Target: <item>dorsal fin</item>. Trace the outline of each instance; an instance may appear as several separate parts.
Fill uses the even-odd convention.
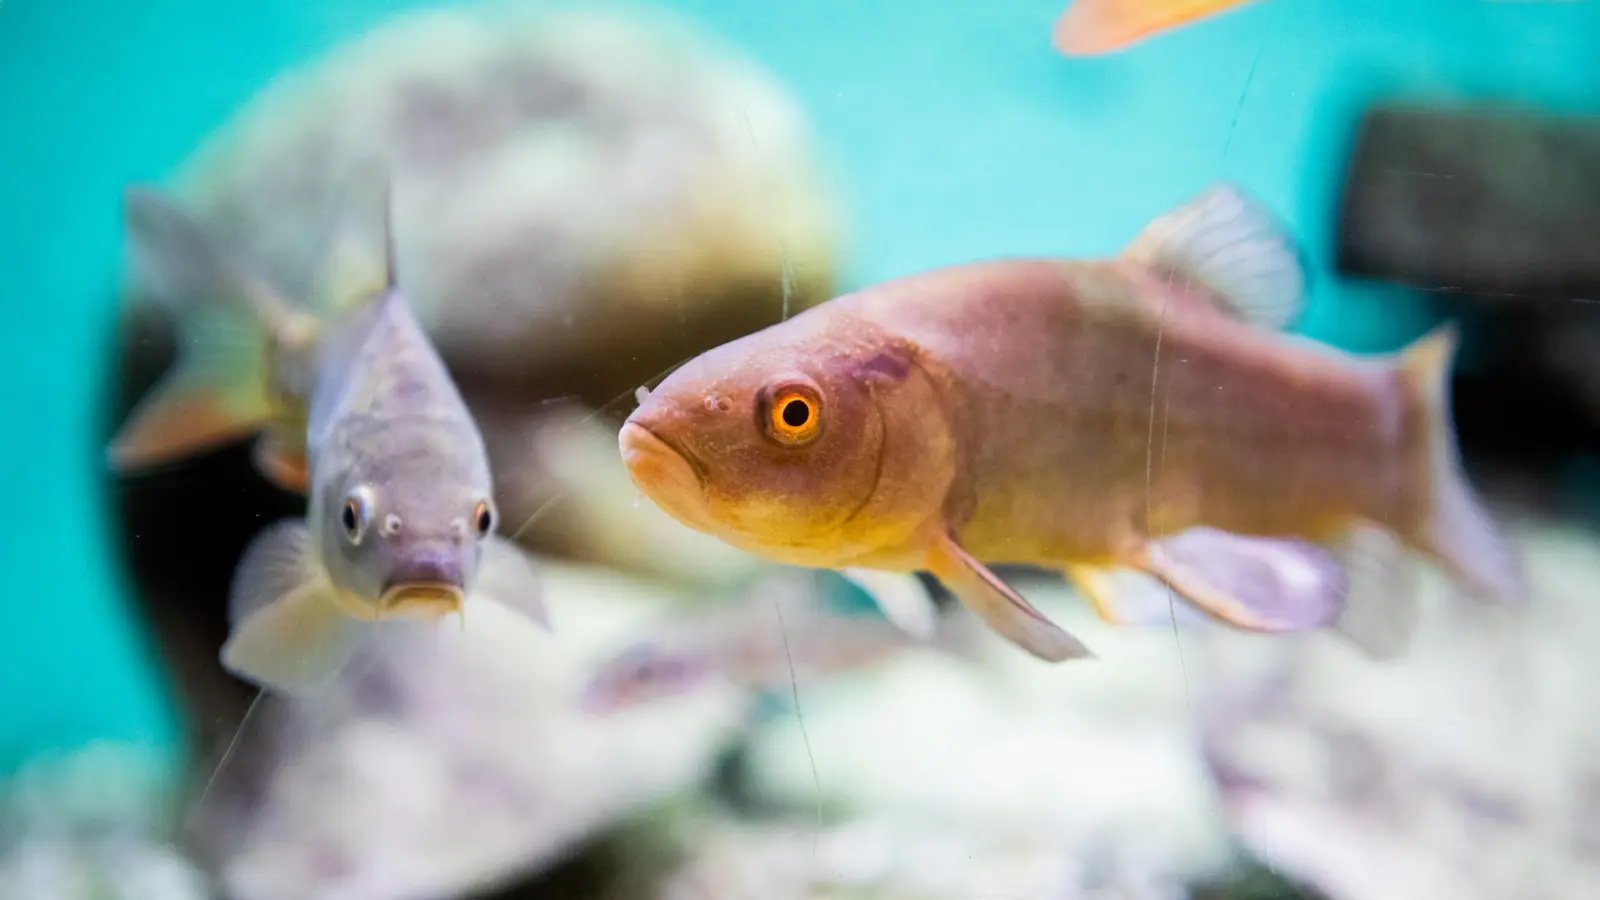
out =
[[[391,176],[386,164],[378,162],[352,168],[348,184],[332,217],[333,223],[314,291],[319,310],[333,312],[357,306],[384,294],[398,283],[393,225]]]
[[[1186,278],[1204,287],[1228,314],[1268,329],[1283,329],[1299,315],[1306,289],[1306,275],[1296,244],[1274,216],[1232,184],[1224,183],[1211,187],[1188,202],[1151,222],[1125,250],[1123,256],[1176,278]]]

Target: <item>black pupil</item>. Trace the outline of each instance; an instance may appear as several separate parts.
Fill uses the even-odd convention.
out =
[[[342,513],[342,523],[348,532],[354,532],[357,527],[357,513],[353,503],[347,503],[344,507]]]
[[[492,512],[486,507],[480,507],[477,519],[477,528],[480,533],[488,533],[492,524]]]
[[[786,425],[797,428],[805,425],[810,417],[809,407],[803,400],[789,400],[782,409],[782,418]]]

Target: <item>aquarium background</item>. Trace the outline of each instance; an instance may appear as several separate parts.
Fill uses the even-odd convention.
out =
[[[686,0],[665,4],[766,65],[802,105],[846,210],[842,290],[946,264],[1000,256],[1112,254],[1150,219],[1219,178],[1236,179],[1286,219],[1300,237],[1314,278],[1312,305],[1297,330],[1349,349],[1389,351],[1420,334],[1445,311],[1446,301],[1419,291],[1340,280],[1332,271],[1335,212],[1352,127],[1375,99],[1503,101],[1555,112],[1593,112],[1600,104],[1600,3],[1464,0],[1266,0],[1102,59],[1065,59],[1049,46],[1060,0],[725,2]],[[106,397],[121,259],[120,192],[129,182],[164,180],[201,139],[272,78],[414,4],[365,0],[218,2],[195,0],[0,0],[0,271],[6,279],[3,398],[9,420],[0,465],[9,474],[10,512],[0,523],[10,586],[8,626],[0,636],[0,766],[106,739],[152,746],[180,757],[187,750],[169,687],[112,547],[102,447],[111,427]]]

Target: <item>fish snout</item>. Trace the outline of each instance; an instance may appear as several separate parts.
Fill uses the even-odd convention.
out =
[[[709,524],[701,476],[687,457],[645,425],[631,417],[623,426],[619,434],[619,448],[626,468],[635,486],[670,515],[687,525],[701,531],[709,531]]]
[[[398,560],[384,585],[380,606],[387,613],[417,613],[425,615],[443,615],[460,611],[464,595],[464,574],[459,553],[454,547],[424,548],[410,553]]]

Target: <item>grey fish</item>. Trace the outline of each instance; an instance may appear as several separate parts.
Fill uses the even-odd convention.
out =
[[[309,510],[305,519],[274,523],[253,539],[236,570],[229,602],[232,628],[220,656],[225,667],[243,678],[291,695],[319,688],[349,659],[365,623],[393,620],[430,621],[463,611],[468,597],[500,601],[548,629],[549,621],[532,567],[518,550],[494,533],[498,520],[483,439],[445,366],[415,319],[396,280],[390,228],[387,178],[382,180],[382,278],[317,318],[295,308],[223,258],[192,219],[152,190],[131,187],[125,197],[131,239],[147,279],[171,294],[221,303],[245,301],[263,332],[275,367],[266,379],[281,395],[280,409],[303,412]],[[332,272],[349,274],[350,231],[342,227],[334,237]]]

